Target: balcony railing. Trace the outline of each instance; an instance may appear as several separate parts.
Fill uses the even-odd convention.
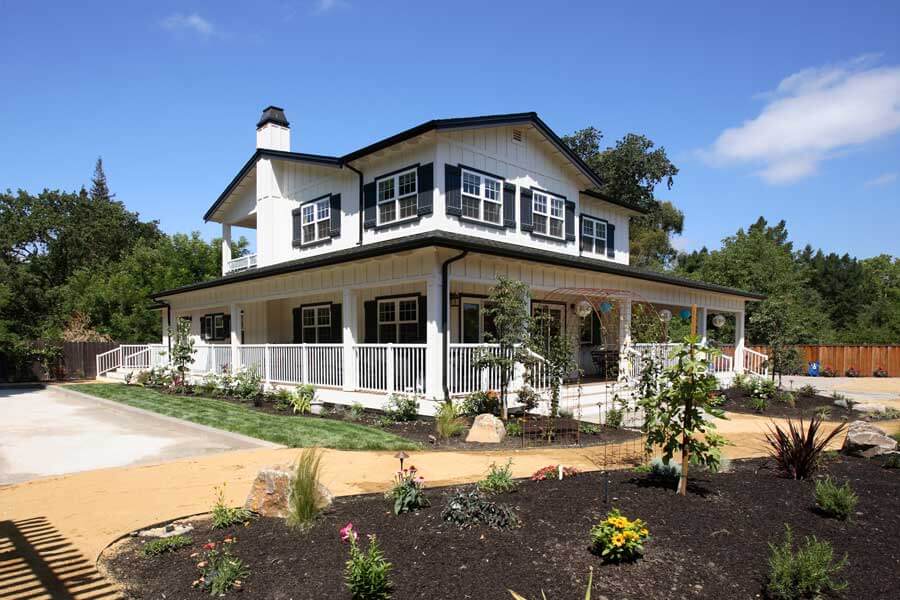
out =
[[[224,274],[239,272],[255,268],[257,267],[257,254],[249,254],[227,261]]]

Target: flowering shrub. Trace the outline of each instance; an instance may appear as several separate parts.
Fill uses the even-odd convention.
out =
[[[849,367],[845,373],[846,378],[847,377],[859,377],[860,375],[859,371],[853,367]]]
[[[213,542],[206,543],[203,548],[206,553],[204,559],[196,564],[201,574],[199,578],[193,582],[193,586],[207,592],[213,596],[220,596],[232,589],[241,590],[243,580],[249,576],[250,572],[241,559],[231,554],[230,547],[238,540],[233,537],[226,537],[222,543],[221,549],[217,548],[217,544]]]
[[[826,366],[825,368],[821,370],[821,373],[820,373],[822,377],[835,377],[836,373],[834,369],[830,366]]]
[[[385,494],[387,498],[394,501],[393,510],[395,515],[416,510],[430,505],[424,493],[424,480],[413,465],[400,471],[396,474],[394,486]]]
[[[881,378],[885,378],[889,376],[888,372],[882,367],[880,366],[873,372],[873,376],[876,377]]]
[[[388,577],[393,566],[386,561],[374,535],[368,535],[369,543],[367,550],[362,550],[358,544],[358,535],[354,529],[352,523],[348,523],[340,532],[341,540],[350,544],[350,557],[346,564],[344,574],[346,584],[349,589],[354,600],[386,600],[390,598],[392,586]]]
[[[492,414],[496,416],[500,416],[500,397],[498,393],[494,391],[477,391],[470,394],[464,398],[460,405],[460,413],[467,416],[475,416],[486,413]]]
[[[548,465],[538,470],[531,476],[531,480],[536,481],[543,481],[549,479],[560,479],[560,466],[561,468],[562,478],[573,477],[579,475],[580,471],[574,467],[568,467],[560,465]]]
[[[225,501],[225,485],[223,482],[223,486],[215,488],[216,494],[216,500],[211,511],[212,517],[212,525],[213,529],[220,529],[229,527],[236,524],[245,523],[251,520],[253,515],[250,511],[242,507],[235,507],[227,505]]]
[[[633,560],[642,555],[643,551],[643,544],[649,537],[649,532],[644,522],[640,519],[630,520],[621,514],[617,508],[608,513],[606,519],[591,529],[591,537],[594,550],[599,553],[601,557],[611,562],[628,561]]]

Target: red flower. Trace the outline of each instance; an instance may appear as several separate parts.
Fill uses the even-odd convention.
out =
[[[212,550],[215,548],[216,544],[213,542],[209,542],[203,545],[203,549],[208,550]]]

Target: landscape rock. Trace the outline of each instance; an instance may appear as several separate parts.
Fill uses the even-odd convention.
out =
[[[502,420],[491,414],[486,413],[479,415],[475,418],[466,438],[466,442],[491,443],[499,443],[503,441],[506,435],[506,431],[505,426]]]
[[[852,410],[862,413],[881,413],[886,412],[886,406],[882,404],[872,403],[864,403],[851,400]],[[847,409],[848,407],[848,403],[846,399],[841,398],[834,401],[834,405]]]
[[[847,434],[842,447],[842,452],[853,455],[869,458],[895,451],[899,444],[887,435],[884,430],[868,422],[862,421],[854,421],[848,427]]]
[[[151,528],[138,531],[136,535],[141,537],[168,538],[173,536],[186,534],[195,529],[191,523],[174,522],[169,524],[158,527]]]
[[[285,466],[276,466],[260,470],[253,482],[244,505],[245,508],[265,517],[271,517],[286,518],[288,514],[288,505],[293,469]],[[333,494],[324,486],[319,483],[319,490],[321,501],[320,508],[325,508],[333,502]]]

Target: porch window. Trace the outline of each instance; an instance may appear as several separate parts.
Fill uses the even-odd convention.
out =
[[[496,178],[462,169],[462,216],[494,224],[500,224],[502,219],[502,181]]]
[[[418,338],[418,300],[415,296],[410,298],[386,299],[378,301],[378,343],[414,343]]]
[[[536,233],[561,239],[564,239],[565,207],[565,200],[542,192],[533,191],[533,231]]]
[[[213,339],[224,339],[226,334],[225,329],[225,320],[223,314],[215,314],[213,321]]]
[[[492,306],[478,299],[464,299],[461,306],[461,313],[462,343],[480,343],[488,341],[496,341],[497,332],[493,319],[488,313],[487,309]]]
[[[331,215],[330,200],[330,196],[317,200],[311,201],[301,207],[302,223],[301,232],[302,236],[301,243],[306,244],[325,239],[330,237],[330,221]]]
[[[582,249],[588,252],[605,256],[606,254],[606,245],[607,231],[605,222],[590,217],[582,216]]]
[[[331,306],[327,304],[323,305],[303,307],[301,313],[303,336],[302,338],[304,343],[324,343],[330,340],[331,328]]]
[[[377,180],[377,224],[380,225],[412,218],[417,216],[417,168],[413,168],[397,174],[393,174]]]

